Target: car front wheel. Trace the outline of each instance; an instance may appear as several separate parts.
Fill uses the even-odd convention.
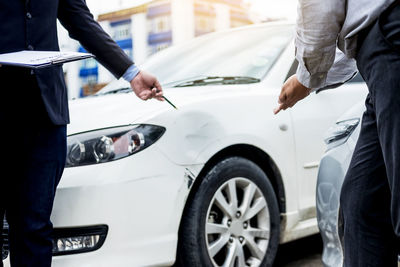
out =
[[[182,220],[180,232],[177,256],[178,265],[186,267],[223,266],[239,267],[246,266],[272,266],[277,250],[279,241],[280,218],[276,197],[272,186],[266,174],[254,163],[246,159],[238,157],[231,157],[220,162],[210,170],[201,182],[197,191],[188,205]]]

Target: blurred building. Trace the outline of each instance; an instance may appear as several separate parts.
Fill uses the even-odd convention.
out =
[[[152,0],[139,5],[99,14],[97,18],[100,24],[135,63],[140,65],[147,57],[174,44],[183,42],[197,36],[212,32],[259,22],[250,12],[250,7],[241,0]],[[70,98],[88,95],[93,93],[112,80],[113,76],[93,59],[69,64],[65,67],[67,84],[69,88]],[[71,49],[85,52],[84,48],[75,43],[71,45],[61,45],[61,49]],[[111,11],[116,8],[111,6]]]

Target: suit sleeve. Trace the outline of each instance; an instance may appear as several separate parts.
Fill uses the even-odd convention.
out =
[[[132,61],[124,52],[101,27],[95,20],[87,6],[85,0],[59,0],[58,18],[61,23],[67,30],[70,37],[80,42],[84,48],[95,56],[97,60],[117,78],[121,78],[127,69],[134,64]]]

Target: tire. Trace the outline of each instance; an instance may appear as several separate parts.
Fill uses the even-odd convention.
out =
[[[201,182],[191,201],[187,205],[182,219],[179,237],[177,257],[177,266],[189,267],[228,266],[236,267],[249,266],[272,266],[275,258],[279,243],[280,227],[280,217],[277,200],[272,186],[266,174],[255,163],[240,157],[230,157],[220,162],[209,171]]]

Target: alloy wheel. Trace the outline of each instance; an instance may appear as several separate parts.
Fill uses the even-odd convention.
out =
[[[253,182],[245,178],[238,177],[231,179],[218,188],[211,201],[207,213],[207,218],[205,226],[206,242],[209,257],[214,266],[231,267],[238,267],[247,266],[256,267],[260,265],[266,255],[270,236],[270,216],[267,202],[259,187]]]

